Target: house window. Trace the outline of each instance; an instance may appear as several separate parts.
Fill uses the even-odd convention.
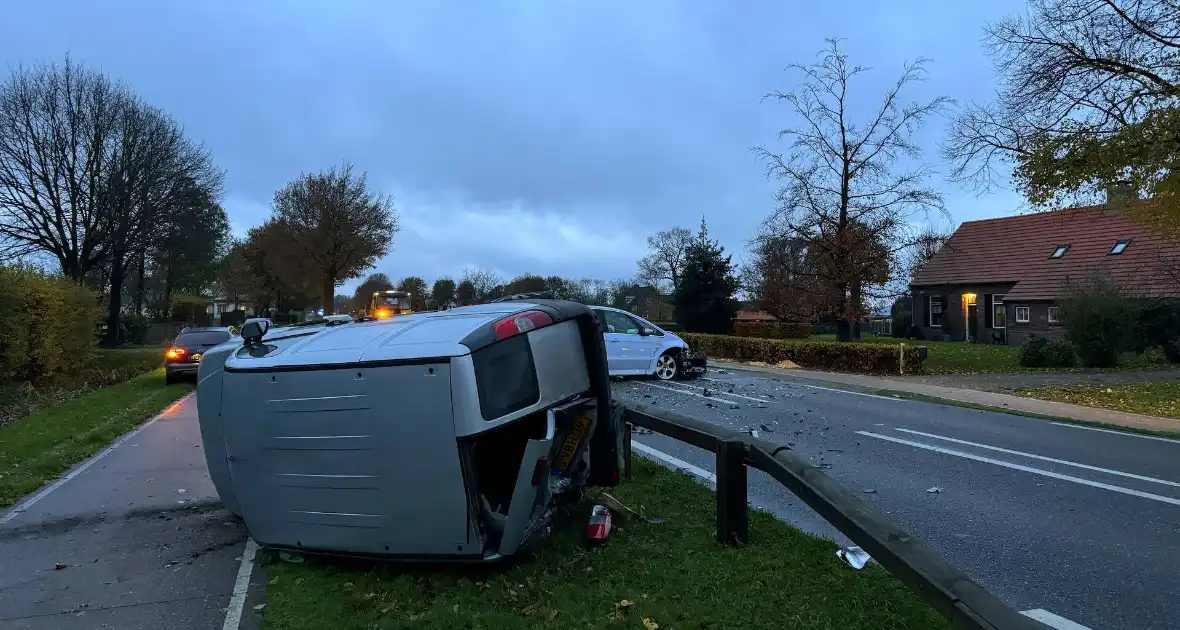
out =
[[[1024,306],[1019,306],[1015,308],[1016,312],[1016,323],[1030,323],[1030,307]]]
[[[1068,243],[1067,245],[1059,245],[1055,248],[1050,256],[1051,259],[1055,259],[1062,258],[1065,254],[1069,247]]]
[[[1130,243],[1130,239],[1119,239],[1115,244],[1110,251],[1108,255],[1119,255],[1123,253]]]
[[[1048,309],[1048,323],[1052,324],[1061,323],[1061,311],[1060,307],[1056,306],[1049,306]]]
[[[1005,296],[1002,294],[997,294],[992,297],[993,328],[1006,328],[1006,310],[1003,301]]]
[[[941,296],[930,296],[928,300],[928,326],[933,327],[941,327],[943,311],[943,304]]]

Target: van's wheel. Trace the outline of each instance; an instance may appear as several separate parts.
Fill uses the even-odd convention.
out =
[[[657,379],[664,381],[674,380],[680,376],[680,370],[678,362],[675,356],[671,353],[665,353],[657,359],[654,375]]]

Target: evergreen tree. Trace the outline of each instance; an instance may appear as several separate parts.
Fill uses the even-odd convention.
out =
[[[717,241],[709,239],[704,219],[702,219],[700,232],[687,250],[683,272],[674,295],[677,322],[687,331],[716,334],[729,334],[732,330],[734,317],[739,307],[734,295],[740,285],[730,256],[725,254],[725,250]]]

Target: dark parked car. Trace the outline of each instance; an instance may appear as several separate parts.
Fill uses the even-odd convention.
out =
[[[206,328],[189,328],[182,330],[166,353],[166,383],[170,384],[175,382],[182,376],[196,376],[201,356],[205,351],[230,340],[233,334],[229,328]]]

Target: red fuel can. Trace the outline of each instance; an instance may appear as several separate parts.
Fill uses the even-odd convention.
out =
[[[592,542],[601,542],[605,541],[611,531],[612,521],[611,513],[607,507],[603,505],[595,505],[592,510],[587,530],[587,538]]]

